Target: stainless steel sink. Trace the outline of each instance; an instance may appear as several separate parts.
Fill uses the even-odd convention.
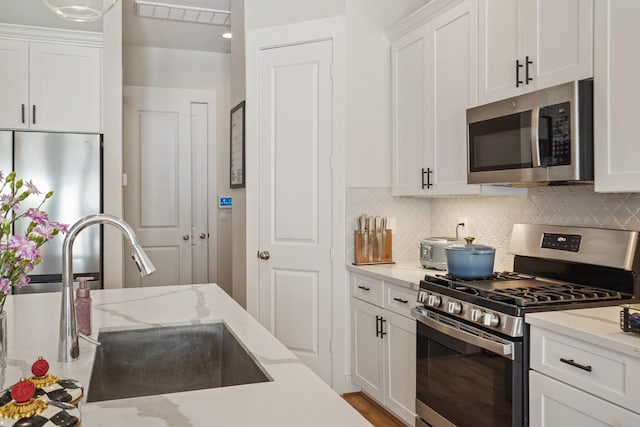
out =
[[[96,350],[88,391],[87,401],[92,402],[229,386],[270,381],[271,380],[253,358],[243,347],[223,322],[122,330],[100,331],[98,338],[101,344]]]

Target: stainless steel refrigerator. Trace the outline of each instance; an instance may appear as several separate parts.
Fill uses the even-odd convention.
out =
[[[54,191],[53,197],[46,201],[42,209],[46,211],[51,219],[71,225],[84,216],[102,212],[102,145],[101,135],[93,134],[59,133],[0,131],[0,168],[5,174],[15,169],[18,178],[32,181],[43,194],[50,190]],[[102,274],[102,231],[100,226],[91,226],[78,235],[73,245],[73,267],[74,277],[85,276],[94,277],[94,281],[90,282],[92,288],[100,288]],[[42,247],[42,262],[32,271],[30,284],[21,289],[13,288],[16,293],[61,291],[62,247],[64,236],[59,235]],[[21,210],[38,205],[33,196],[21,203]],[[14,234],[22,234],[29,223],[25,222],[15,224]]]

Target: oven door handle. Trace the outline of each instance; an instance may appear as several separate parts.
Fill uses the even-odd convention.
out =
[[[498,338],[494,341],[452,326],[426,316],[419,308],[413,308],[412,312],[418,321],[442,333],[469,344],[474,345],[511,360],[515,360],[514,349],[514,343]],[[462,323],[452,320],[450,320],[453,324],[462,325]],[[474,328],[464,325],[468,330],[474,330]]]

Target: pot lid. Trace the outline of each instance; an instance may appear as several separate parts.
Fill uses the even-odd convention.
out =
[[[461,251],[465,251],[472,252],[475,254],[484,254],[484,253],[488,254],[495,253],[495,248],[485,245],[472,244],[474,237],[465,237],[466,244],[462,245],[463,244],[455,244],[447,247],[446,250]]]

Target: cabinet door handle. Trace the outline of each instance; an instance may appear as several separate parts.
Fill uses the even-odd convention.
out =
[[[426,172],[424,168],[423,167],[421,170],[422,174],[421,175],[421,181],[422,189],[426,188],[428,189],[433,185],[430,181],[430,175],[434,172],[429,168],[427,168]],[[425,184],[425,174],[427,178],[427,182]]]
[[[524,82],[520,80],[520,68],[524,67],[523,66],[517,58],[516,63],[516,87],[519,87],[521,83],[522,85],[523,83]]]
[[[21,104],[21,123],[24,124],[25,122],[25,104]]]
[[[569,365],[576,367],[585,371],[590,372],[592,371],[592,367],[593,366],[580,364],[571,359],[560,358],[560,361]]]
[[[528,56],[526,56],[526,60],[525,77],[525,83],[528,84],[530,84],[528,83],[534,79],[530,77],[529,72],[529,65],[532,65],[533,63],[534,62],[530,61]]]
[[[399,298],[395,297],[392,299],[401,303],[406,304],[408,303],[408,300],[406,300]]]
[[[364,287],[366,286],[359,285],[358,288],[363,290],[366,291],[370,291],[370,288],[368,287]]]
[[[376,316],[376,337],[378,337],[380,336],[380,332],[381,321],[380,323],[381,317],[377,315]]]
[[[382,339],[388,333],[384,332],[384,323],[387,321],[382,317],[380,317],[380,338]]]
[[[36,124],[36,104],[32,105],[32,124]]]

